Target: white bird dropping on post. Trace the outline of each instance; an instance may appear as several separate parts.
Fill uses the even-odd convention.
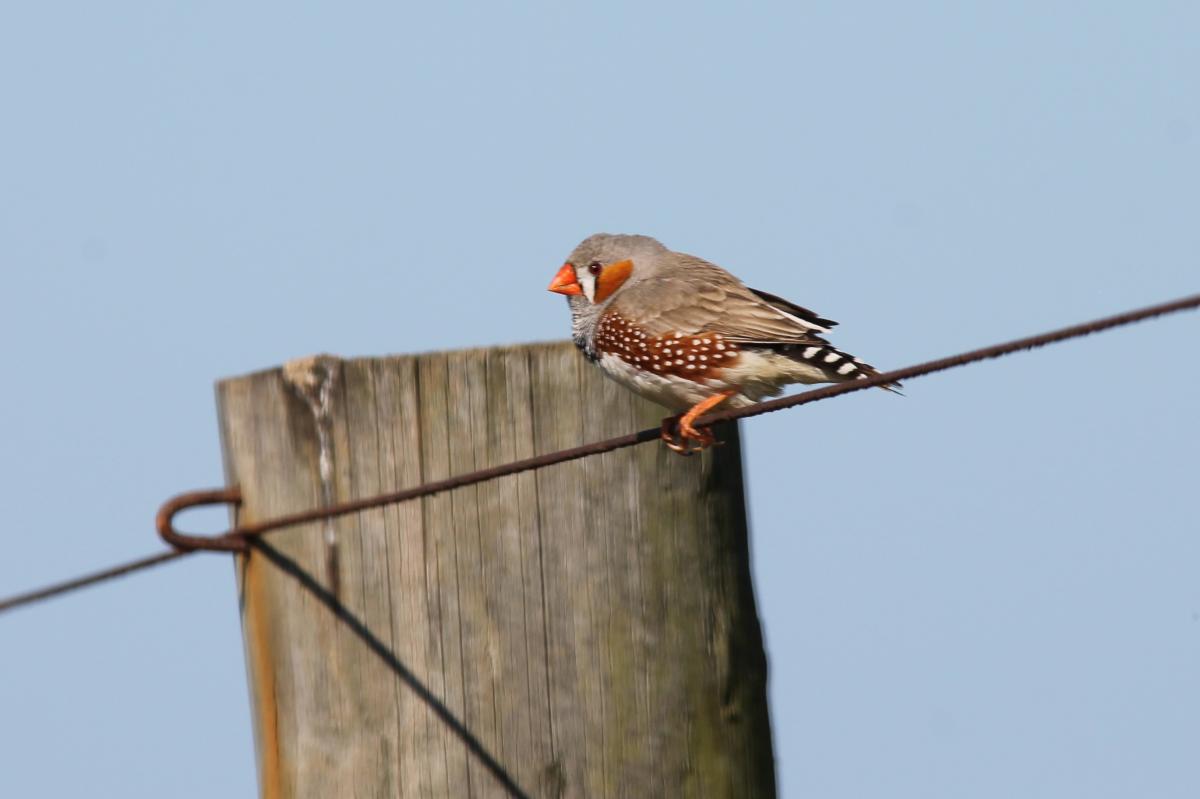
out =
[[[314,420],[318,445],[318,470],[321,489],[321,507],[330,507],[334,501],[333,468],[333,451],[331,427],[332,392],[339,376],[340,359],[333,355],[323,354],[294,359],[284,364],[282,370],[284,382],[306,403]],[[325,519],[323,536],[326,547],[326,572],[333,596],[340,596],[336,531],[333,519]]]

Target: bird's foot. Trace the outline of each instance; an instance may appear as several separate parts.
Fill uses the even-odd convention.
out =
[[[694,452],[687,443],[687,441],[677,434],[676,427],[682,416],[678,415],[664,418],[661,427],[660,436],[662,440],[668,448],[684,456],[690,455]]]
[[[661,437],[669,448],[682,455],[689,455],[720,443],[709,429],[695,427],[694,423],[699,417],[737,392],[729,390],[707,398],[698,403],[680,417],[669,417],[663,420]],[[677,424],[677,437],[675,428]]]

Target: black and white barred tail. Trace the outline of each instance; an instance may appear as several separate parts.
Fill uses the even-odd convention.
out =
[[[774,348],[778,352],[791,358],[820,368],[828,377],[830,382],[846,382],[858,379],[866,379],[879,374],[879,370],[861,360],[830,345],[822,339],[808,343],[780,345]],[[888,383],[879,387],[897,393],[901,387],[901,383]]]

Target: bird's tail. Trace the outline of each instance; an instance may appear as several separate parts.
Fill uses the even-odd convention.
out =
[[[834,347],[825,341],[814,337],[814,342],[785,345],[778,350],[794,359],[819,368],[828,378],[829,382],[839,383],[868,378],[881,374],[879,370],[864,361]],[[902,395],[899,381],[879,385],[880,388]]]

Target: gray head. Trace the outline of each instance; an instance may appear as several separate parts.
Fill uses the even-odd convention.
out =
[[[620,292],[652,275],[657,269],[660,255],[669,252],[664,245],[649,236],[599,233],[586,238],[574,249],[549,286],[549,290],[566,295],[572,314],[573,334],[577,344],[584,346],[604,309]]]

